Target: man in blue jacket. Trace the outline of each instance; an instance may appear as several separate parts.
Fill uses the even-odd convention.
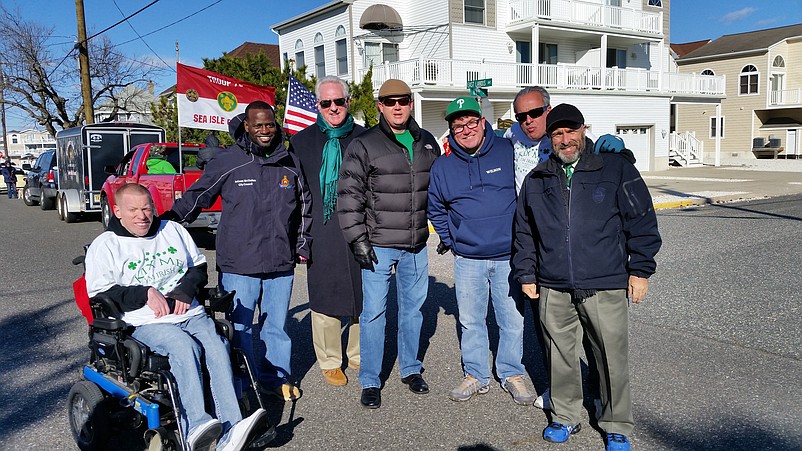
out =
[[[273,108],[264,101],[250,103],[244,112],[229,123],[230,133],[237,143],[216,153],[206,165],[203,174],[172,207],[172,213],[162,216],[189,222],[196,218],[201,209],[210,207],[219,195],[222,199],[222,212],[216,239],[216,265],[221,274],[221,285],[227,291],[236,290],[234,309],[227,315],[235,326],[234,345],[243,349],[256,365],[256,372],[261,389],[286,401],[298,399],[301,391],[288,381],[290,374],[291,341],[286,329],[286,321],[293,284],[295,261],[308,259],[311,242],[310,192],[301,171],[299,159],[285,148],[281,131],[275,121]],[[265,355],[255,356],[252,342],[254,312],[258,305],[260,337],[266,349]]]
[[[540,298],[540,318],[548,345],[552,416],[552,423],[543,430],[543,439],[560,444],[579,431],[583,397],[579,358],[583,328],[590,339],[599,372],[602,411],[597,424],[605,431],[608,451],[630,450],[629,438],[634,428],[629,378],[628,351],[628,302],[641,303],[648,289],[648,279],[656,270],[655,256],[661,246],[656,217],[648,189],[634,165],[623,155],[612,153],[594,154],[592,141],[586,138],[583,114],[573,105],[562,104],[552,109],[547,119],[547,131],[551,137],[553,152],[549,159],[532,170],[524,181],[518,200],[515,225],[515,254],[513,260],[516,278],[522,285],[522,291],[531,298]]]
[[[454,279],[461,331],[461,351],[464,370],[464,379],[449,395],[453,401],[469,401],[474,395],[488,393],[491,375],[487,319],[488,303],[492,301],[499,332],[498,350],[496,354],[496,370],[503,389],[511,394],[515,402],[522,405],[531,405],[536,398],[525,385],[523,359],[523,307],[520,302],[519,287],[511,279],[512,226],[516,203],[514,176],[513,148],[509,140],[495,136],[490,125],[483,117],[479,103],[473,97],[459,97],[448,105],[445,119],[449,122],[449,153],[435,160],[430,175],[428,216],[441,241],[437,248],[439,255],[451,250],[454,255]]]

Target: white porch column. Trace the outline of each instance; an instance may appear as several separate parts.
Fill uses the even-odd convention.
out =
[[[604,33],[601,37],[600,46],[600,53],[599,64],[601,80],[600,81],[602,88],[607,88],[607,78],[605,72],[607,65],[607,49],[608,35]],[[604,8],[605,10],[608,8]]]
[[[721,165],[721,136],[722,132],[721,128],[722,124],[721,117],[721,104],[720,102],[716,104],[716,125],[715,148],[715,161],[714,165],[717,167]]]
[[[531,29],[531,46],[530,50],[531,56],[531,62],[536,65],[540,63],[539,52],[539,24],[534,24]],[[539,85],[539,78],[536,73],[534,79],[534,83]]]
[[[422,98],[419,92],[413,92],[414,106],[413,112],[415,120],[420,127],[423,127],[422,120],[422,108],[423,110],[422,102]]]
[[[663,74],[666,69],[665,66],[667,62],[668,55],[664,53],[665,47],[665,39],[660,41],[658,49],[660,57],[659,59],[658,76],[658,91],[661,92],[663,91]]]

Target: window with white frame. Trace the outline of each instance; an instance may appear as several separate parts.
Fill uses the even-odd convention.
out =
[[[336,29],[335,36],[335,52],[337,68],[337,75],[344,75],[348,74],[349,70],[348,66],[347,45],[345,28],[341,25]]]
[[[325,63],[325,54],[323,45],[319,45],[314,48],[315,68],[315,73],[318,78],[322,78],[326,76]]]
[[[610,68],[617,67],[623,69],[627,67],[627,51],[623,49],[607,48],[607,56],[606,67]]]
[[[724,137],[724,131],[725,125],[724,116],[718,117],[714,116],[710,117],[710,121],[709,138],[713,139],[716,138],[717,134],[723,139]],[[719,122],[717,119],[720,119],[720,129],[717,125]]]
[[[739,79],[739,95],[745,95],[758,94],[759,78],[759,73],[757,69],[754,65],[748,65],[743,67]]]
[[[295,67],[298,68],[305,66],[305,60],[303,48],[304,48],[302,40],[298,39],[295,45]]]
[[[485,0],[464,0],[464,23],[484,25],[485,23]]]
[[[365,42],[365,66],[366,68],[372,65],[375,67],[385,62],[398,62],[398,44],[390,43],[369,42]]]
[[[322,33],[318,32],[314,38],[314,43],[315,73],[318,78],[322,78],[326,76],[325,63],[325,54],[323,42],[323,37]]]
[[[773,68],[785,68],[785,63],[783,58],[781,55],[777,55],[774,59],[772,65]]]
[[[701,75],[710,76],[714,76],[715,74],[713,70],[709,69],[706,69],[701,72]]]
[[[557,56],[557,44],[543,43],[539,43],[539,63],[544,64],[557,64],[558,61]]]

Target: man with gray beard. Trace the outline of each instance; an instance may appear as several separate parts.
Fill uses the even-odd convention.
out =
[[[594,154],[592,141],[587,138],[582,114],[574,105],[562,104],[550,110],[546,129],[552,141],[553,154],[527,175],[520,190],[516,211],[513,268],[526,296],[540,299],[539,312],[547,346],[551,395],[552,423],[542,431],[544,440],[557,443],[566,442],[572,434],[579,432],[583,396],[579,358],[583,328],[590,339],[599,373],[602,411],[597,424],[605,431],[607,451],[630,450],[629,438],[634,428],[629,379],[628,352],[628,302],[640,303],[648,291],[648,279],[656,270],[655,256],[661,245],[652,199],[638,171],[626,157],[615,153]]]

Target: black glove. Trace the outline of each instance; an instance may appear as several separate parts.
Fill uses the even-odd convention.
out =
[[[363,270],[365,269],[373,271],[374,269],[373,263],[378,263],[378,260],[372,247],[368,240],[364,238],[354,242],[350,246],[355,259]]]
[[[177,222],[181,222],[180,220],[181,218],[172,210],[168,210],[158,216],[159,221],[160,220],[164,220]]]
[[[437,247],[436,250],[437,254],[442,255],[450,251],[450,247],[445,244],[441,239],[440,242]]]

